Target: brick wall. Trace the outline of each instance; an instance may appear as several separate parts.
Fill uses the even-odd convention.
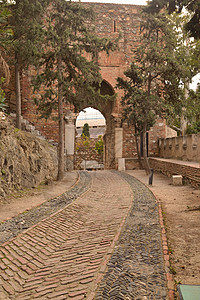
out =
[[[135,135],[134,137],[135,132],[133,127],[129,126],[126,124],[124,124],[123,127],[123,155],[122,153],[123,158],[137,157],[137,147],[136,149]]]

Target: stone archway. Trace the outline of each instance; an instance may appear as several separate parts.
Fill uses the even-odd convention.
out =
[[[115,131],[116,124],[115,119],[113,115],[113,110],[115,103],[109,100],[110,101],[104,102],[93,103],[93,105],[85,103],[82,105],[77,113],[75,113],[69,110],[65,116],[65,144],[66,166],[66,170],[74,170],[75,141],[75,122],[78,115],[80,111],[84,110],[85,108],[89,106],[100,111],[104,117],[106,121],[106,131],[104,135],[104,143],[105,147],[104,156],[104,165],[105,169],[110,169],[115,168],[115,153],[116,149],[115,144],[115,139],[116,129]],[[109,95],[111,96],[115,94],[114,88],[105,80],[103,80],[101,86],[100,91],[102,95]]]

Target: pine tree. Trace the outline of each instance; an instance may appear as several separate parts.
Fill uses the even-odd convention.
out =
[[[0,81],[0,110],[5,110],[6,106],[5,101],[5,93],[3,88],[7,85],[9,84],[10,78],[10,71],[9,66],[5,58],[5,53],[6,55],[7,48],[10,44],[12,38],[13,32],[8,22],[8,19],[11,15],[11,13],[4,2],[0,2],[0,67],[3,72],[3,74],[1,74]]]
[[[88,122],[87,124],[86,122],[83,127],[82,134],[83,135],[89,137],[90,137],[89,126]]]
[[[166,109],[180,101],[180,97],[183,93],[181,86],[181,79],[183,79],[185,75],[184,70],[182,70],[181,59],[176,50],[177,44],[177,39],[176,32],[173,31],[173,24],[170,24],[168,18],[163,14],[144,14],[141,24],[141,39],[140,44],[134,52],[134,60],[130,68],[125,73],[126,79],[120,78],[117,79],[118,82],[117,87],[124,90],[124,95],[122,98],[122,104],[126,106],[124,112],[128,122],[134,125],[136,132],[135,131],[136,136],[142,132],[143,136],[143,152],[145,168],[147,175],[150,171],[147,157],[146,142],[146,132],[154,123],[158,115],[165,116],[165,109]]]
[[[58,173],[58,180],[62,179],[64,175],[64,140],[63,135],[64,131],[63,108],[63,103],[72,103],[77,111],[82,102],[87,103],[94,101],[98,101],[103,98],[105,101],[110,96],[101,96],[99,87],[101,82],[101,77],[99,72],[99,68],[96,63],[96,57],[98,52],[103,50],[107,52],[114,47],[113,43],[106,39],[101,39],[94,35],[94,29],[87,24],[91,19],[93,15],[93,11],[79,3],[61,0],[55,0],[51,5],[49,9],[46,13],[45,32],[43,43],[44,43],[43,54],[40,60],[40,72],[34,82],[35,89],[39,90],[42,86],[44,92],[37,101],[42,117],[48,118],[51,114],[52,110],[58,108],[59,129],[58,162],[59,160]],[[90,55],[90,59],[86,58]]]
[[[196,39],[200,39],[200,1],[198,0],[149,0],[149,4],[145,10],[147,12],[153,13],[157,13],[159,12],[164,8],[166,8],[170,14],[175,11],[179,13],[181,12],[183,8],[186,8],[191,14],[191,15],[190,19],[186,22],[185,27],[189,32],[191,36],[195,38]]]
[[[44,16],[44,12],[49,1],[47,0],[15,0],[14,4],[11,5],[12,13],[10,20],[14,33],[14,38],[13,47],[15,59],[15,75],[16,97],[16,125],[20,130],[21,126],[21,99],[20,78],[20,74],[22,70],[26,68],[31,64],[37,63],[37,59],[39,52],[41,48],[41,44],[43,39],[42,36],[41,23]],[[10,3],[8,0],[7,3],[10,7]]]

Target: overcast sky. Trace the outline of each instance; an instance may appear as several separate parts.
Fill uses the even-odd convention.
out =
[[[147,1],[145,0],[81,0],[81,2],[90,2],[105,3],[110,3],[125,4],[130,4],[141,5],[145,5]]]

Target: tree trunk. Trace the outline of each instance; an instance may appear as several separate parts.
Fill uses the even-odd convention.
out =
[[[58,71],[59,75],[58,86],[58,107],[59,125],[59,134],[58,153],[58,174],[57,179],[58,181],[63,179],[64,177],[64,127],[63,110],[63,106],[62,87],[62,78],[61,63],[61,59],[59,56],[58,61]]]
[[[148,175],[150,174],[150,168],[147,156],[147,146],[146,139],[147,125],[147,121],[145,120],[143,124],[143,150],[144,166],[147,176]],[[147,92],[148,96],[148,101],[149,103],[151,89],[151,85],[152,79],[151,73],[150,71],[148,78],[148,88]]]
[[[143,150],[144,166],[147,176],[148,175],[150,174],[150,168],[147,156],[147,150],[146,137],[146,133],[147,129],[146,131],[147,127],[146,122],[144,122],[143,129]]]
[[[139,165],[140,169],[142,169],[142,166],[141,155],[138,143],[138,137],[136,127],[135,128],[135,136],[136,148],[138,157]]]
[[[185,114],[186,109],[184,108],[186,107],[182,107],[182,110],[180,124],[181,134],[183,137],[186,133],[187,125],[187,119],[184,114]]]
[[[21,96],[20,79],[20,72],[19,63],[18,54],[16,51],[15,56],[15,76],[16,94],[16,127],[20,129],[21,129]]]

